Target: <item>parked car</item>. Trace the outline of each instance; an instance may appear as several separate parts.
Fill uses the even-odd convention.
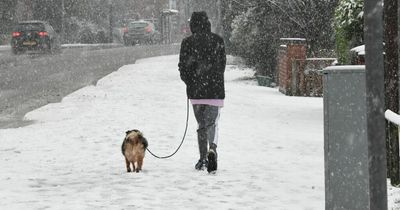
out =
[[[19,22],[12,32],[11,47],[13,53],[16,54],[29,50],[34,51],[51,52],[55,49],[60,49],[61,43],[58,34],[54,30],[51,25],[44,21],[39,21],[34,20],[28,21]]]
[[[127,26],[123,29],[123,37],[124,43],[125,45],[144,44],[149,44],[158,43],[160,39],[160,33],[156,30],[155,26],[152,22],[141,20],[139,21],[135,21],[129,22]]]

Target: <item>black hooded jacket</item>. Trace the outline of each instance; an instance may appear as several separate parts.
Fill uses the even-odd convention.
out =
[[[211,32],[211,25],[205,12],[194,12],[190,20],[190,28],[192,32],[192,35],[182,40],[179,61],[179,65],[178,63],[181,78],[185,83],[187,88],[186,91],[189,99],[225,99],[224,74],[226,63],[226,57],[224,43],[223,39],[216,34]]]

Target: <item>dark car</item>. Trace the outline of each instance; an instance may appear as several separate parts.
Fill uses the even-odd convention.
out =
[[[156,30],[155,26],[152,22],[141,20],[139,21],[133,21],[128,23],[127,27],[124,28],[123,35],[124,44],[127,45],[142,44],[151,44],[159,42],[160,38],[160,33]]]
[[[19,23],[14,29],[12,33],[11,45],[12,51],[15,54],[29,50],[34,51],[51,52],[55,49],[60,49],[60,42],[59,38],[57,34],[54,30],[51,25],[44,21],[24,21]]]

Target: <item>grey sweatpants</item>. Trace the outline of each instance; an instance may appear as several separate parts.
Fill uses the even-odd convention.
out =
[[[198,128],[197,132],[198,136],[198,142],[200,157],[200,159],[205,159],[208,151],[208,145],[214,144],[217,145],[218,143],[218,123],[220,112],[221,107],[214,106],[202,104],[194,104],[193,107],[194,114],[198,124]]]

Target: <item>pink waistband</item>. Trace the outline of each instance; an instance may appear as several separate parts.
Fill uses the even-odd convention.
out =
[[[224,106],[224,99],[190,99],[190,100],[193,105],[198,104],[203,104],[215,106],[222,107]]]

